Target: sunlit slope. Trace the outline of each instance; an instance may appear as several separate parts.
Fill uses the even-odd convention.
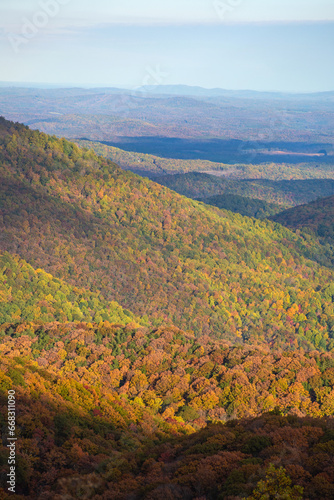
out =
[[[153,331],[113,325],[76,323],[50,323],[45,326],[18,324],[4,332],[0,327],[0,415],[3,422],[7,421],[8,390],[16,390],[16,432],[19,444],[16,449],[17,499],[52,500],[58,495],[68,498],[81,498],[84,490],[92,498],[107,497],[122,500],[133,498],[161,498],[161,491],[174,493],[169,498],[194,498],[198,491],[211,499],[238,494],[238,498],[245,498],[263,477],[269,464],[274,463],[276,467],[285,467],[294,484],[303,486],[306,495],[292,498],[331,498],[334,490],[332,473],[333,429],[331,416],[333,412],[334,354],[314,352],[308,353],[270,352],[269,348],[229,347],[225,342],[204,338],[198,340],[193,335],[174,328],[162,328]],[[7,494],[6,473],[0,476],[0,498],[10,498]],[[8,455],[7,445],[1,443],[2,471],[6,470]],[[298,457],[298,467],[293,461]]]
[[[324,348],[332,347],[333,304],[331,284],[334,276],[332,271],[310,260],[318,249],[316,240],[307,240],[276,224],[258,221],[212,208],[180,196],[166,188],[121,169],[111,162],[66,141],[31,131],[23,126],[3,121],[1,125],[1,220],[0,248],[18,254],[36,268],[41,268],[73,285],[100,292],[109,301],[115,301],[155,325],[170,321],[180,327],[237,341],[265,341],[273,345],[297,345],[304,342],[308,345]]]
[[[40,269],[35,269],[18,257],[6,253],[0,255],[0,324],[28,321],[36,321],[42,323],[54,321],[64,322],[73,321],[108,321],[125,325],[136,319],[131,313],[121,308],[116,302],[108,303],[99,292],[94,293],[75,287],[71,286]]]

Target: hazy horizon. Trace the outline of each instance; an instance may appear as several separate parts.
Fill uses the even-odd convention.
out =
[[[134,87],[128,84],[96,83],[98,84],[65,82],[61,83],[51,82],[40,82],[10,81],[0,81],[0,88],[16,88],[39,89],[43,90],[56,89],[60,90],[69,89],[81,89],[85,90],[102,89],[116,89],[129,91],[129,92],[138,90],[142,87]],[[153,85],[150,87],[156,87],[157,89],[167,87],[186,87],[190,89],[195,88],[201,89],[209,91],[217,90],[229,92],[243,92],[266,93],[294,94],[299,95],[308,94],[329,93],[334,92],[334,88],[327,90],[312,91],[286,90],[283,91],[278,89],[272,88],[260,90],[252,88],[243,88],[243,87],[231,89],[232,88],[214,87],[207,87],[200,85],[191,85],[184,83],[170,83],[172,84]]]
[[[320,0],[316,3],[312,0],[267,0],[208,0],[171,0],[168,4],[151,0],[127,0],[122,4],[99,0],[93,3],[87,0],[2,0],[0,8],[0,55],[1,59],[0,80],[7,82],[100,87],[126,87],[133,88],[155,84],[199,86],[205,88],[303,93],[331,91],[334,87],[334,69],[331,63],[334,44],[334,2],[327,0]]]

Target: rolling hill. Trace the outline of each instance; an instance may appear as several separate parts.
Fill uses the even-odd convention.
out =
[[[111,146],[105,143],[86,140],[74,140],[78,146],[93,150],[98,154],[116,163],[123,168],[148,177],[154,180],[159,176],[171,174],[179,174],[191,172],[206,172],[209,174],[226,177],[233,179],[265,179],[272,180],[333,179],[334,173],[331,164],[323,164],[320,157],[315,164],[302,162],[298,164],[282,163],[282,158],[279,159],[279,163],[270,162],[262,164],[255,164],[255,162],[248,164],[239,164],[234,162],[233,165],[225,163],[196,159],[182,159],[178,158],[179,152],[176,141],[174,144],[173,153],[166,158],[148,154],[133,151],[129,151]],[[199,151],[195,149],[193,156]],[[255,153],[253,160],[258,157]]]
[[[191,173],[157,176],[154,181],[190,198],[204,200],[209,197],[225,194],[232,194],[248,198],[256,199],[282,206],[282,209],[311,201],[320,197],[331,196],[334,192],[334,179],[328,179],[279,180],[261,179],[239,179],[225,178],[225,176],[211,175],[207,173],[191,172]]]
[[[109,500],[224,499],[252,500],[275,493],[297,500],[329,499],[333,497],[334,329],[334,272],[324,247],[314,235],[298,234],[273,221],[252,219],[186,198],[158,184],[121,169],[112,162],[63,139],[33,131],[20,124],[0,119],[0,417],[3,441],[0,447],[0,497],[6,500],[14,496],[8,492],[8,396],[15,394],[15,456],[16,498],[20,500],[101,499]]]
[[[292,229],[301,229],[308,230],[312,233],[318,236],[321,240],[326,241],[333,245],[334,241],[334,196],[329,196],[331,197],[321,198],[310,203],[298,206],[282,212],[270,218],[283,225]]]
[[[271,203],[268,203],[262,200],[249,198],[231,194],[224,194],[202,199],[201,201],[209,205],[215,206],[219,208],[229,210],[235,213],[238,213],[244,216],[253,217],[262,219],[278,213],[282,211],[282,207]]]
[[[5,425],[8,391],[16,390],[16,431],[18,438],[16,469],[16,499],[51,500],[59,498],[106,498],[112,500],[178,498],[191,500],[200,494],[211,500],[229,497],[252,500],[252,492],[264,488],[263,481],[267,481],[267,487],[283,488],[284,495],[296,500],[322,498],[330,500],[334,489],[332,470],[334,366],[333,354],[312,352],[308,354],[279,352],[251,347],[232,347],[223,342],[195,336],[175,328],[145,329],[106,324],[81,323],[17,324],[1,332],[0,355],[0,415]],[[8,448],[0,445],[0,493],[3,499],[12,498],[6,491]],[[8,437],[4,425],[3,438]]]
[[[269,143],[274,143],[287,152],[316,153],[325,147],[328,153],[333,154],[333,112],[334,106],[331,94],[302,96],[277,95],[253,93],[231,93],[220,96],[196,95],[181,93],[184,95],[161,95],[145,90],[128,90],[99,88],[93,89],[74,88],[60,89],[9,88],[0,88],[0,113],[11,120],[20,121],[51,134],[63,135],[69,139],[85,137],[92,140],[109,141],[130,137],[137,138],[155,138],[150,147],[157,145],[156,137],[169,138],[181,138],[189,140],[200,139],[204,141],[220,139],[223,147],[226,140],[238,141],[234,154],[240,155],[241,149],[258,148]],[[205,155],[207,156],[215,145],[214,140]],[[268,161],[268,155],[263,155],[264,161]],[[226,161],[221,158],[215,161]],[[188,148],[187,141],[183,144]],[[159,156],[165,156],[155,152]]]
[[[90,151],[80,150],[76,145],[29,129],[21,125],[2,120],[0,125],[1,151],[1,189],[0,249],[18,255],[35,268],[40,268],[71,285],[100,293],[108,301],[115,301],[153,326],[171,322],[181,328],[194,330],[197,335],[207,334],[236,342],[268,343],[277,347],[299,345],[310,348],[332,349],[332,323],[333,308],[331,286],[333,279],[330,261],[314,239],[299,236],[277,224],[266,221],[257,221],[201,204],[178,195],[162,186],[122,170],[116,165]],[[315,258],[327,266],[319,266]]]

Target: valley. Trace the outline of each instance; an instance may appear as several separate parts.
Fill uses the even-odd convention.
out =
[[[84,498],[116,500],[203,499],[252,500],[271,488],[294,499],[331,499],[334,493],[333,472],[334,359],[333,150],[331,131],[333,96],[245,95],[208,95],[204,91],[184,89],[162,89],[158,95],[154,88],[134,97],[120,89],[74,90],[0,89],[0,180],[0,385],[1,417],[4,424],[7,392],[14,389],[17,399],[17,451],[18,499],[37,499]],[[259,142],[257,137],[266,122],[269,101],[272,114],[284,104],[291,108],[291,129],[278,126]],[[0,493],[6,500],[6,447],[1,447]]]

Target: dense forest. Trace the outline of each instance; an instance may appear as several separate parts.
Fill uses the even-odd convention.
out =
[[[111,500],[256,500],[270,498],[301,500],[331,499],[334,495],[334,276],[331,239],[318,229],[331,224],[332,198],[304,206],[288,228],[276,221],[259,220],[187,198],[159,184],[122,169],[113,162],[71,142],[0,119],[0,422],[3,438],[0,450],[0,498],[39,500],[84,499]],[[16,464],[17,494],[8,494],[7,404],[8,390],[16,390]],[[248,211],[273,209],[272,205],[233,196],[225,200],[245,206]],[[312,210],[317,214],[313,227],[308,222]],[[304,228],[292,223],[299,218]]]
[[[231,194],[254,199],[258,199],[281,206],[282,209],[310,202],[320,197],[327,197],[334,194],[334,179],[328,179],[277,180],[263,179],[232,179],[206,173],[192,172],[192,173],[158,176],[154,180],[160,184],[165,186],[183,195],[194,199],[207,200],[208,197]]]
[[[272,219],[287,227],[294,229],[299,229],[308,230],[319,237],[322,241],[326,241],[333,245],[334,243],[334,196],[323,198],[314,201],[308,204],[301,205],[285,211],[274,217]]]
[[[334,410],[334,355],[315,353],[284,353],[251,347],[233,347],[207,337],[198,339],[193,335],[174,328],[162,328],[151,331],[142,328],[122,327],[105,322],[98,324],[75,323],[38,325],[31,323],[2,326],[0,373],[1,408],[5,411],[5,390],[15,387],[17,396],[18,468],[18,498],[45,499],[57,498],[56,494],[74,498],[89,498],[112,499],[161,499],[165,498],[246,499],[261,498],[260,492],[290,492],[286,498],[303,499],[332,498],[334,490],[333,477],[334,430],[332,417]],[[3,478],[6,470],[6,450],[2,449],[1,474]]]
[[[0,295],[1,299],[0,318],[0,324],[9,323],[21,320],[46,322],[55,321],[65,322],[70,321],[82,321],[91,322],[110,321],[114,323],[128,324],[136,319],[129,311],[123,309],[115,302],[108,303],[99,292],[92,292],[69,285],[41,269],[35,270],[23,260],[9,254],[0,254]]]
[[[266,202],[262,200],[250,198],[232,194],[224,194],[201,199],[204,203],[234,212],[245,216],[258,218],[261,219],[266,218],[281,212],[282,208],[281,206]]]
[[[115,301],[153,326],[170,322],[181,328],[194,330],[196,334],[208,334],[234,341],[269,342],[277,347],[290,345],[327,349],[333,349],[333,316],[332,289],[333,273],[329,256],[314,238],[300,236],[275,223],[247,218],[184,198],[167,189],[129,172],[124,172],[116,165],[68,142],[3,121],[1,125],[1,185],[0,250],[18,254],[36,269],[40,268],[71,285],[99,292],[109,301]]]

